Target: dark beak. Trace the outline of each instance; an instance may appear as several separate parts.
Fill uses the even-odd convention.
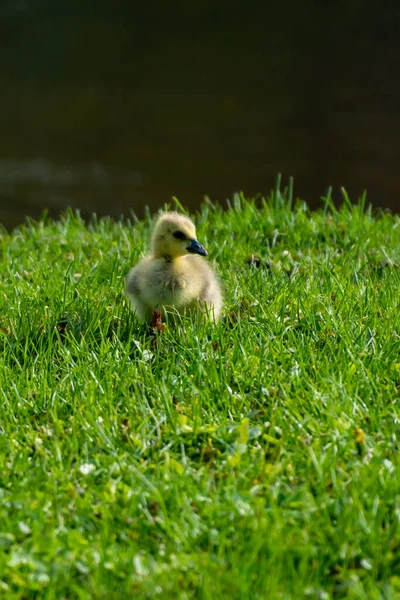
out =
[[[192,239],[190,242],[189,246],[185,249],[190,253],[198,254],[203,256],[207,256],[208,254],[204,247],[196,240]]]

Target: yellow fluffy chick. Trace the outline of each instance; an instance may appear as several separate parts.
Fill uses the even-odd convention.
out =
[[[182,315],[199,311],[204,312],[213,320],[218,320],[222,304],[221,289],[217,278],[212,269],[202,257],[207,256],[207,252],[197,240],[195,227],[191,220],[184,216],[175,212],[169,212],[163,214],[157,221],[152,235],[151,254],[143,259],[129,272],[126,285],[126,292],[130,299],[135,313],[142,319],[149,319],[155,309],[161,309],[164,313],[178,313]]]

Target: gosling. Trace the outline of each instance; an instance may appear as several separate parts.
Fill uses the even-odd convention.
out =
[[[155,224],[151,244],[151,254],[143,259],[128,274],[126,285],[126,292],[131,301],[134,312],[141,319],[149,320],[155,309],[161,309],[164,317],[173,314],[185,315],[204,314],[213,321],[218,321],[222,305],[222,296],[219,282],[211,267],[201,257],[207,256],[207,250],[196,240],[196,229],[191,220],[184,216],[175,212],[167,212],[162,215]]]

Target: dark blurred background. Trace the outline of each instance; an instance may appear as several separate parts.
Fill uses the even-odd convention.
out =
[[[221,203],[237,189],[247,194],[268,193],[278,173],[294,177],[296,194],[315,207],[329,186],[345,186],[354,200],[366,189],[373,205],[400,210],[400,5],[379,0],[344,0],[333,3],[286,1],[182,0],[171,3],[160,0],[149,3],[118,0],[0,0],[0,221],[9,229],[29,215],[37,218],[46,207],[54,217],[67,206],[79,207],[85,216],[93,211],[118,216],[132,209],[140,216],[146,204],[155,209],[175,195],[194,210],[206,194]]]

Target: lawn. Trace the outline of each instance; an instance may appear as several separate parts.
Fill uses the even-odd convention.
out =
[[[226,211],[205,201],[196,219],[199,239],[207,248],[224,284],[224,318],[217,326],[187,322],[154,335],[133,316],[123,291],[126,273],[148,246],[151,218],[120,222],[94,218],[88,223],[70,212],[59,221],[28,222],[10,234],[2,232],[0,244],[0,382],[0,596],[8,600],[67,600],[145,598],[204,599],[396,599],[400,597],[400,489],[399,468],[400,410],[400,217],[369,210],[363,200],[353,206],[346,196],[339,210],[328,199],[314,212],[302,202],[291,203],[288,194],[273,193],[269,199],[247,200],[237,194]]]

